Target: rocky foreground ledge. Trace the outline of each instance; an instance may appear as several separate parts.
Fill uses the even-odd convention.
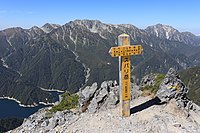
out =
[[[80,97],[79,102],[79,107],[78,111],[63,111],[52,114],[47,113],[48,108],[40,110],[26,119],[24,121],[22,125],[16,129],[8,132],[15,133],[21,132],[36,133],[41,133],[45,132],[56,133],[103,133],[101,132],[109,133],[113,132],[118,133],[144,133],[148,132],[155,133],[200,133],[200,107],[195,104],[187,98],[187,88],[184,84],[180,79],[177,73],[171,68],[166,75],[159,88],[155,97],[150,96],[144,97],[141,96],[141,91],[138,86],[132,84],[131,90],[133,95],[131,103],[131,116],[127,118],[123,118],[119,116],[119,108],[118,104],[119,100],[118,89],[117,83],[114,81],[106,81],[101,84],[101,87],[98,88],[96,83],[81,90],[79,92]],[[153,81],[147,80],[148,83]]]

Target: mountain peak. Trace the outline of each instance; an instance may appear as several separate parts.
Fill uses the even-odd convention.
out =
[[[117,29],[119,26],[125,28],[134,29],[138,29],[138,28],[131,24],[116,24],[118,25],[114,25]]]
[[[97,33],[103,30],[106,30],[107,29],[109,25],[105,24],[98,20],[90,20],[86,19],[82,20],[77,19],[77,20],[69,22],[71,23],[79,25],[85,27],[89,30],[94,33]]]
[[[72,27],[76,27],[77,26],[81,28],[85,29],[93,33],[95,33],[99,34],[100,37],[104,39],[107,39],[107,33],[112,33],[116,27],[114,26],[116,25],[103,23],[101,21],[97,20],[91,20],[86,19],[82,20],[77,20],[71,21],[68,23],[66,24],[72,26]]]
[[[179,31],[172,27],[172,26],[160,24],[155,24],[157,25],[149,26],[145,29],[146,31],[151,33],[157,36],[158,37],[169,39],[171,39],[173,34],[175,34],[179,33]]]
[[[72,23],[86,27],[90,29],[95,26],[97,27],[103,24],[101,21],[97,20],[91,20],[87,19],[79,20],[81,19],[76,19],[76,20],[69,22]]]
[[[48,33],[55,29],[56,29],[61,26],[57,24],[53,24],[47,23],[40,28],[46,33]]]
[[[81,24],[86,23],[103,23],[101,21],[97,20],[92,20],[86,19],[80,20],[82,19],[77,19],[71,22],[79,23],[83,23]]]
[[[171,26],[167,25],[159,24],[155,24],[157,25],[149,26],[144,30],[148,32],[146,33],[152,34],[156,36],[161,39],[167,39],[169,40],[182,42],[186,44],[196,45],[200,45],[199,42],[199,41],[198,37],[193,34],[189,32],[180,32],[176,29]]]
[[[38,27],[36,26],[34,26],[30,28],[30,30],[34,30],[34,31],[38,30],[42,30]]]

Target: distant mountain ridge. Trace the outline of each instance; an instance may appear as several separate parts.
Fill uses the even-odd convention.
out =
[[[167,25],[157,24],[158,25],[150,26],[145,29],[148,33],[153,34],[158,37],[162,39],[166,39],[171,40],[182,42],[186,44],[188,44],[198,46],[200,45],[199,40],[195,35],[189,32],[180,32],[176,29],[175,29],[172,27]]]
[[[6,80],[0,80],[0,96],[14,97],[23,102],[23,104],[30,104],[42,102],[52,102],[53,100],[50,94],[39,88],[52,89],[74,92],[78,91],[82,87],[86,85],[90,85],[95,82],[101,83],[106,80],[114,80],[118,79],[118,62],[117,58],[112,58],[108,52],[111,47],[117,45],[117,36],[123,33],[129,34],[131,39],[131,44],[140,44],[144,47],[144,52],[142,56],[137,56],[131,57],[132,63],[132,74],[138,79],[147,74],[153,72],[166,73],[170,67],[180,70],[188,68],[198,64],[200,61],[200,55],[194,56],[200,52],[200,42],[196,36],[191,33],[185,32],[180,32],[172,27],[159,24],[154,26],[147,27],[146,29],[140,29],[130,24],[121,24],[117,25],[113,24],[106,24],[96,20],[74,20],[63,25],[51,24],[48,23],[40,28],[35,26],[29,29],[23,29],[19,27],[6,29],[0,32],[0,67],[5,73],[0,73],[0,77],[6,77],[5,72],[17,76],[11,81],[15,84],[22,83],[24,87],[19,91],[26,91],[28,99],[24,100],[24,95],[17,96],[18,89],[9,86],[5,90],[5,84],[10,79],[10,75]],[[38,101],[38,91],[41,91],[42,97]],[[32,89],[33,93],[29,93],[29,85],[36,89]],[[48,96],[48,100],[44,99]]]

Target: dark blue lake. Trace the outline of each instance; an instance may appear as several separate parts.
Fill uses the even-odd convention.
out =
[[[40,105],[36,107],[23,107],[19,106],[19,104],[13,100],[4,99],[0,99],[0,119],[11,117],[16,117],[25,118],[36,112],[40,109],[46,107],[48,107],[44,105]],[[58,102],[59,98],[59,94],[62,94],[58,92],[49,92],[53,94],[53,95],[57,100]]]

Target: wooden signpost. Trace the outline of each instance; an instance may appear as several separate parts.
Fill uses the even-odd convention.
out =
[[[131,77],[130,72],[130,56],[133,55],[138,55],[142,54],[143,49],[141,45],[130,45],[130,36],[126,34],[122,34],[118,36],[118,47],[112,47],[109,51],[112,57],[119,57],[119,78],[120,96],[120,115],[123,116],[127,117],[130,116],[130,78]]]

